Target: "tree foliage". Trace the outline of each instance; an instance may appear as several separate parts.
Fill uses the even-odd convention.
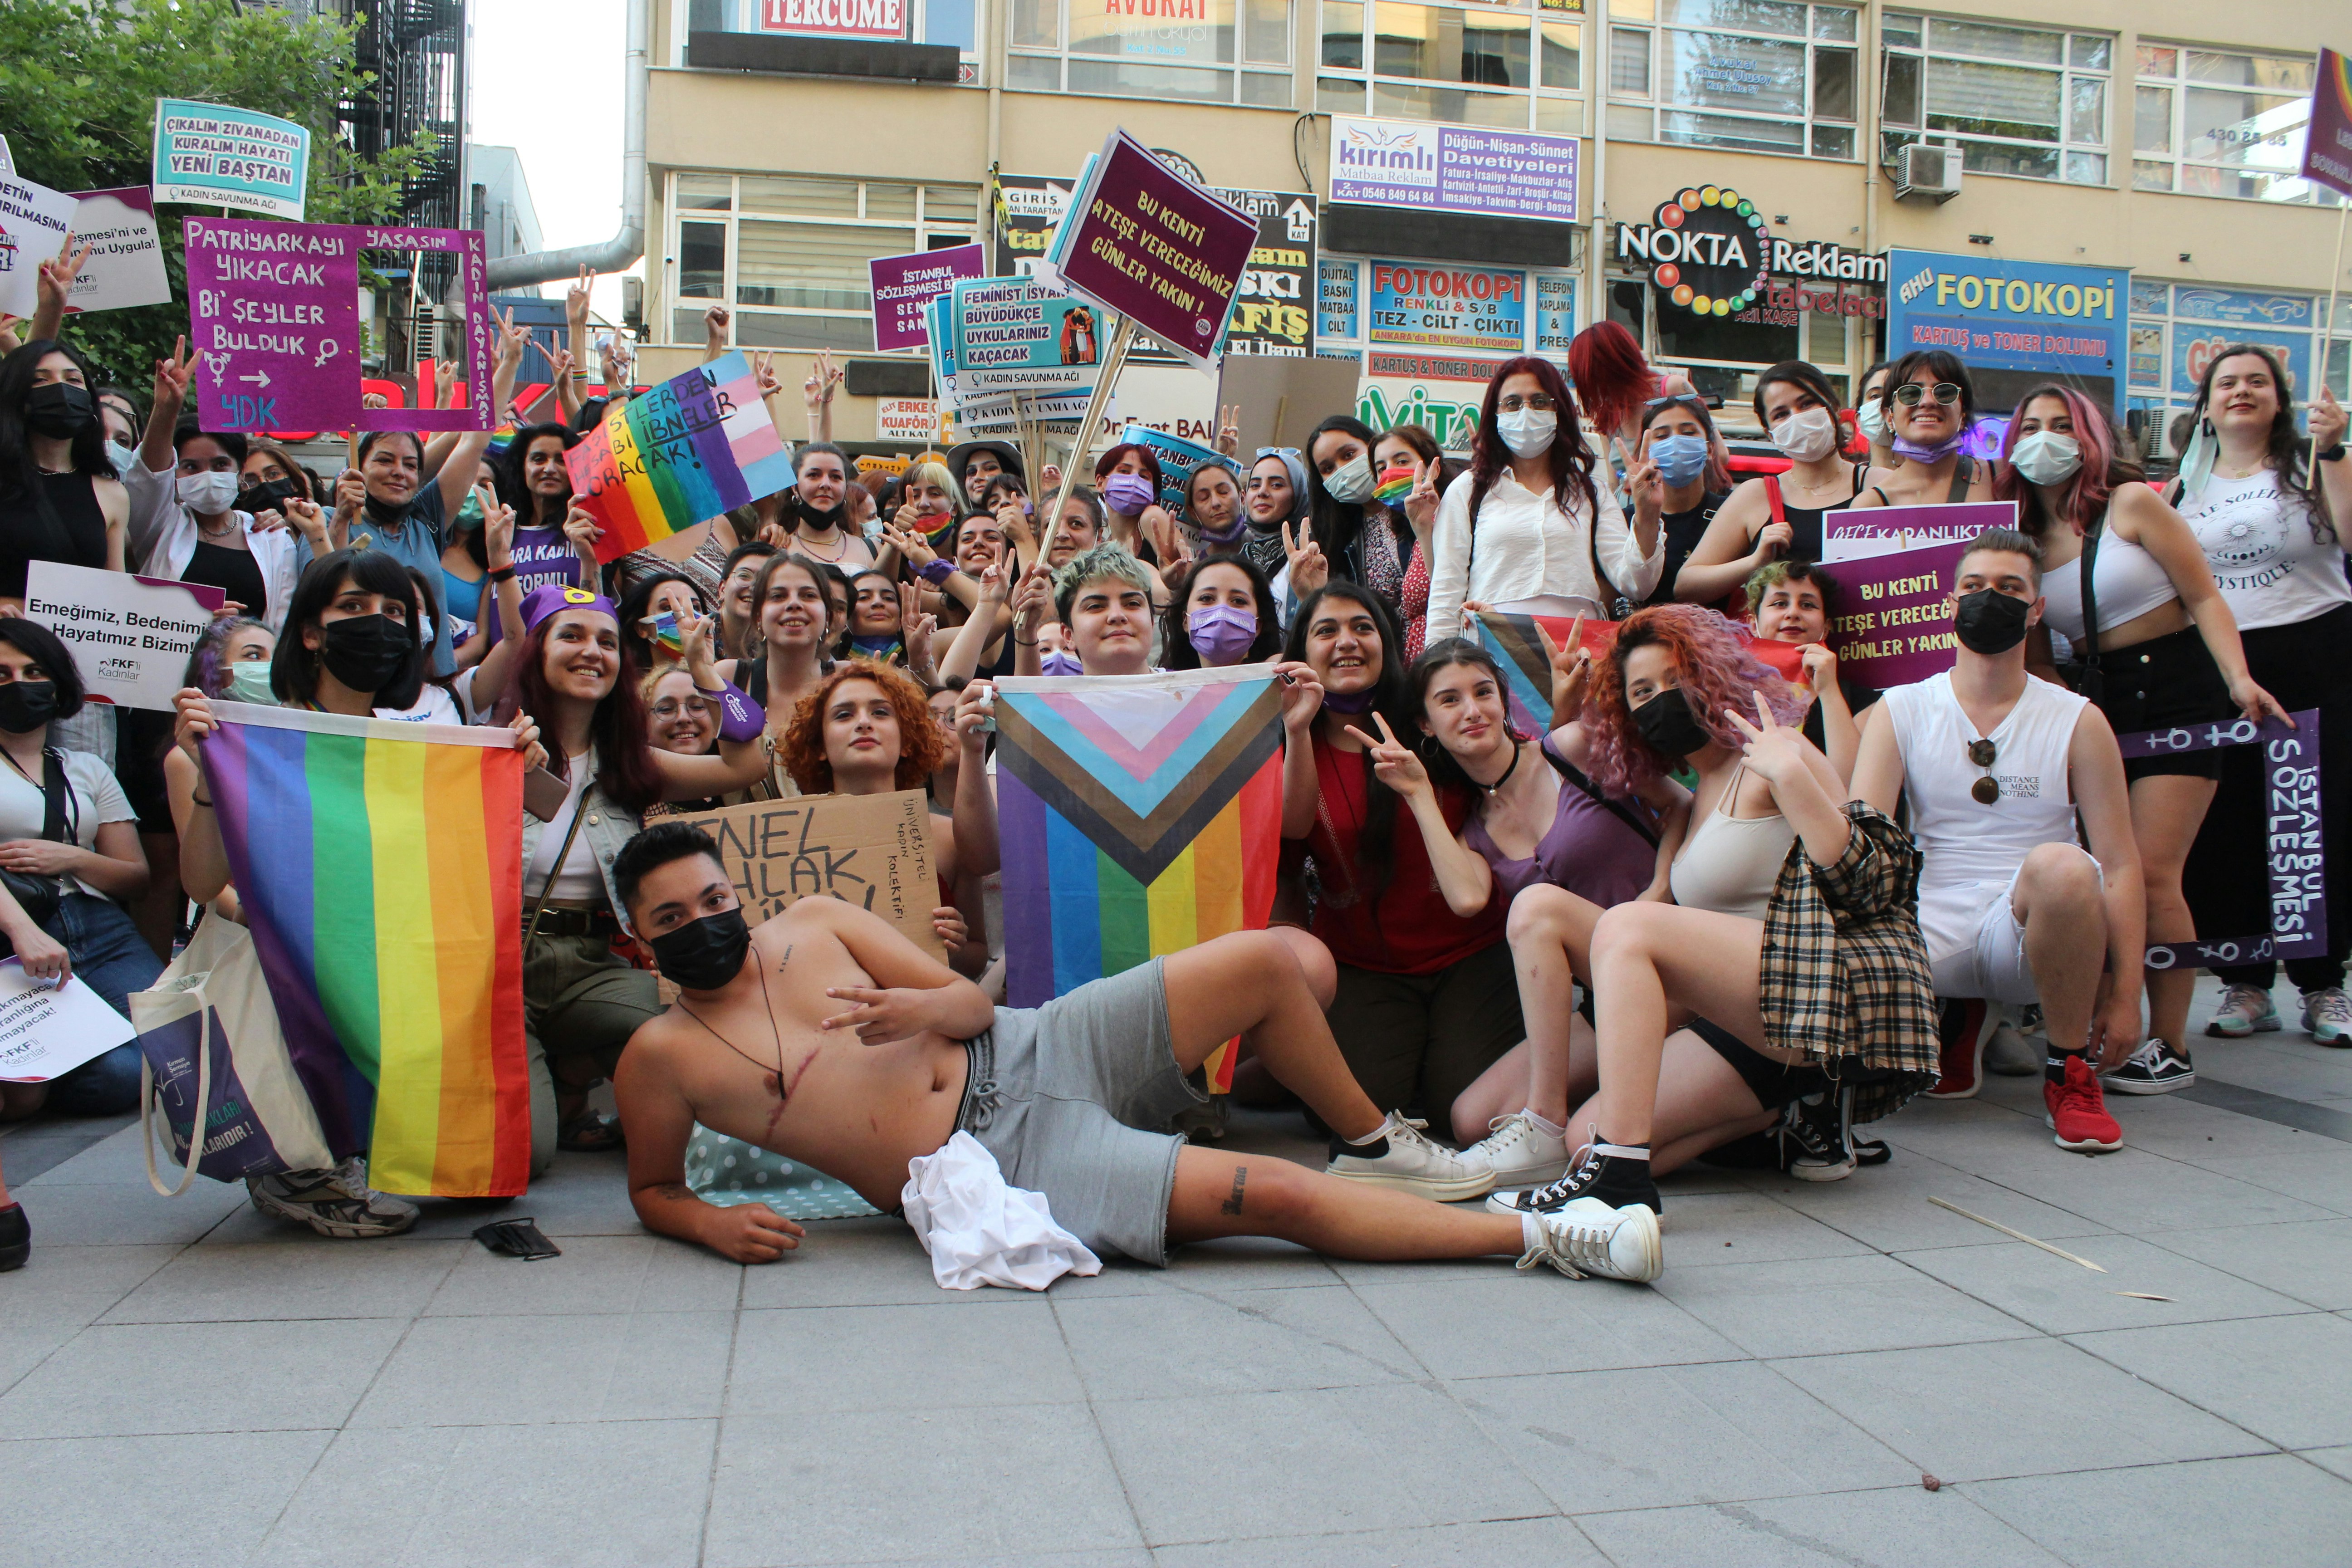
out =
[[[429,135],[373,158],[356,153],[340,134],[335,108],[364,93],[374,79],[356,67],[355,29],[331,18],[240,9],[232,0],[0,0],[0,120],[20,176],[64,193],[151,184],[156,100],[174,97],[260,110],[302,124],[313,132],[307,198],[308,222],[380,222],[399,214],[404,184],[424,171],[442,151]],[[187,327],[181,217],[218,209],[160,205],[157,216],[175,303],[70,317],[67,333],[110,379],[140,388],[151,379],[152,363]]]

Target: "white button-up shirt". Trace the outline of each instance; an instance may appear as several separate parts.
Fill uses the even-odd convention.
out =
[[[1507,465],[1481,501],[1473,552],[1469,501],[1474,475],[1465,471],[1445,490],[1434,525],[1426,637],[1431,643],[1459,635],[1464,601],[1499,605],[1549,597],[1587,599],[1605,611],[1612,595],[1594,576],[1591,526],[1578,491],[1570,486],[1571,510],[1564,511],[1549,491],[1538,495],[1521,486]],[[1599,497],[1598,556],[1617,594],[1638,603],[1655,589],[1665,564],[1664,528],[1645,554],[1609,486],[1607,467],[1596,464],[1595,479]]]

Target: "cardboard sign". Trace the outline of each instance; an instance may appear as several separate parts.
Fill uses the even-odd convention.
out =
[[[72,649],[89,699],[115,705],[171,712],[173,695],[184,687],[187,658],[226,598],[219,588],[40,560],[29,563],[25,605],[26,617],[53,632]]]
[[[77,975],[57,984],[27,978],[17,958],[0,961],[0,1081],[47,1082],[136,1037],[136,1029]]]
[[[977,242],[963,246],[869,260],[876,346],[878,352],[924,346],[929,341],[927,308],[930,300],[948,291],[958,279],[981,278],[987,272],[983,247]]]
[[[749,804],[677,817],[710,834],[750,921],[756,925],[805,897],[820,895],[842,899],[883,918],[926,952],[943,961],[947,953],[932,925],[932,911],[943,901],[929,841],[929,805],[923,792],[913,790],[863,796],[831,795]]]
[[[168,303],[173,297],[155,218],[152,190],[146,186],[79,193],[73,226],[77,245],[89,244],[90,251],[68,296],[69,312],[91,311]]]
[[[1259,447],[1303,446],[1309,432],[1329,411],[1354,407],[1360,368],[1355,361],[1317,357],[1301,358],[1228,355],[1220,368],[1216,404],[1238,405],[1243,460],[1249,463]]]
[[[2319,54],[2301,173],[2302,177],[2352,197],[2352,63],[2337,51],[2323,47]]]
[[[2017,503],[1998,501],[1835,510],[1823,514],[1822,563],[1831,564],[1882,556],[1930,544],[1964,543],[1988,529],[2014,529],[2017,525]],[[1833,574],[1842,585],[1847,574],[1841,572]]]
[[[1089,163],[1072,196],[1071,216],[1059,226],[1049,259],[1066,286],[1113,313],[1128,316],[1168,350],[1204,370],[1213,364],[1257,237],[1259,220],[1179,174],[1127,133],[1115,131]]]
[[[299,124],[263,113],[209,103],[166,99],[157,100],[152,180],[157,200],[236,208],[299,223],[304,218],[311,132]]]
[[[1957,647],[1951,593],[1953,569],[1966,550],[1965,542],[1923,544],[1845,563],[1835,569],[1841,613],[1830,617],[1827,645],[1837,657],[1842,676],[1881,689],[1923,680],[1953,667]]]
[[[58,257],[78,210],[78,199],[8,175],[0,179],[0,312],[30,318],[37,309],[39,263]]]
[[[960,397],[988,391],[1044,393],[1066,396],[1089,393],[1097,383],[1107,334],[1103,312],[1082,298],[1027,279],[984,279],[956,282],[952,289],[954,385]]]

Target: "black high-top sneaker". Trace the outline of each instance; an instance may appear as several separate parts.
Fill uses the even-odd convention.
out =
[[[1556,1213],[1579,1198],[1597,1198],[1612,1208],[1639,1204],[1663,1216],[1663,1202],[1651,1173],[1648,1145],[1618,1145],[1601,1141],[1596,1128],[1591,1128],[1589,1146],[1565,1176],[1547,1185],[1511,1193],[1495,1193],[1486,1199],[1492,1212],[1515,1215]]]

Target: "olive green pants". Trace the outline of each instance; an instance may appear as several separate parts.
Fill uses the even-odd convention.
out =
[[[662,1011],[654,974],[630,966],[614,953],[604,937],[541,934],[530,939],[524,954],[523,984],[526,1037],[531,1087],[532,1176],[541,1174],[552,1162],[558,1144],[557,1080],[583,1089],[611,1075],[635,1028]]]

